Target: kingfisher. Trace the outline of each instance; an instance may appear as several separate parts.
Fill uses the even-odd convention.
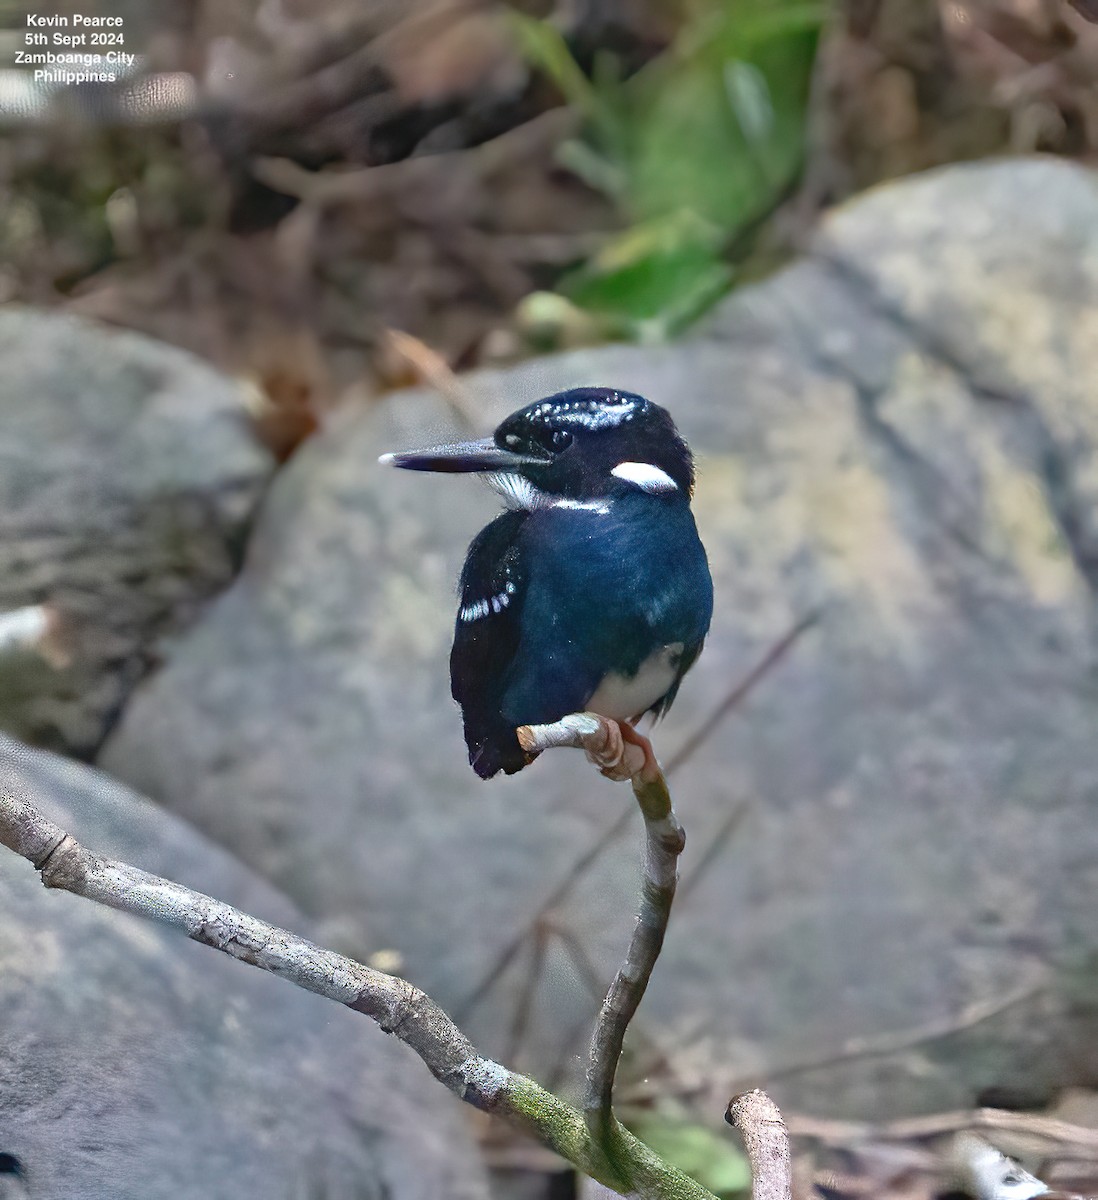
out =
[[[627,740],[648,745],[632,728],[647,712],[661,717],[671,706],[684,676],[700,654],[712,617],[713,591],[708,563],[690,507],[694,483],[693,455],[665,409],[637,394],[604,387],[580,387],[549,396],[511,414],[488,439],[383,455],[380,461],[411,471],[479,473],[507,506],[471,543],[459,582],[460,600],[450,661],[452,695],[461,707],[470,764],[481,778],[517,773],[537,756],[522,749],[516,732],[520,726],[548,724],[574,712],[590,711],[617,722]]]

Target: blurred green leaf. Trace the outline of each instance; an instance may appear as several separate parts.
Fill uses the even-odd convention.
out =
[[[825,6],[796,0],[701,0],[691,11],[670,48],[630,78],[622,81],[608,55],[602,55],[590,78],[580,69],[560,32],[543,20],[518,19],[526,51],[589,120],[585,136],[562,147],[561,163],[618,205],[628,229],[592,260],[567,275],[558,287],[576,305],[620,317],[633,337],[673,334],[729,288],[736,274],[727,254],[737,235],[775,207],[796,176],[804,151],[804,120],[813,61]]]
[[[656,1153],[718,1196],[728,1196],[747,1191],[750,1187],[751,1179],[748,1163],[730,1139],[715,1133],[700,1125],[654,1112],[629,1123],[632,1131]]]
[[[719,256],[721,231],[689,210],[679,210],[635,226],[608,242],[592,260],[562,279],[561,290],[578,306],[623,319],[623,331],[639,340],[650,341],[677,332],[727,289],[733,271]]]
[[[622,203],[627,195],[629,180],[624,167],[605,157],[587,143],[574,139],[563,142],[558,153],[559,162],[592,188]]]

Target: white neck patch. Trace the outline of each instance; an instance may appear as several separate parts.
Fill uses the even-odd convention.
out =
[[[610,511],[608,502],[595,500],[587,501],[569,499],[543,492],[524,476],[511,472],[490,472],[481,477],[503,500],[509,509],[530,511],[553,508],[595,511],[604,515]]]
[[[487,485],[502,498],[507,508],[519,510],[530,510],[546,506],[550,499],[524,476],[513,472],[490,472],[482,476]]]
[[[635,485],[645,492],[654,493],[668,492],[678,490],[678,486],[672,478],[662,470],[649,463],[627,461],[618,464],[611,471],[612,475]]]

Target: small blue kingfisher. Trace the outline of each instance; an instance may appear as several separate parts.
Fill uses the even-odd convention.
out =
[[[453,696],[462,709],[470,763],[481,778],[520,771],[534,757],[521,748],[516,731],[519,726],[551,723],[573,712],[590,711],[618,722],[627,741],[644,742],[631,726],[648,711],[660,716],[670,708],[683,677],[700,653],[712,617],[713,593],[709,568],[690,507],[694,481],[693,457],[666,410],[635,393],[585,386],[556,394],[517,411],[500,424],[492,438],[383,456],[381,461],[404,469],[438,472],[479,472],[508,507],[472,540],[460,579],[460,602],[450,663]]]

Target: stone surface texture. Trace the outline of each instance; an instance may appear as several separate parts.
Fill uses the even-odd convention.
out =
[[[0,612],[47,602],[61,618],[62,632],[53,662],[34,653],[6,656],[0,678],[0,727],[28,741],[87,757],[95,751],[131,689],[157,655],[160,639],[186,626],[207,598],[232,578],[246,526],[274,464],[248,430],[243,390],[193,356],[153,340],[66,315],[9,307],[0,318]]]
[[[359,1016],[169,931],[67,893],[46,890],[30,864],[0,847],[0,1153],[16,1156],[23,1174],[5,1180],[28,1200],[231,1200],[243,1197],[343,1200],[485,1200],[484,1184],[460,1106],[429,1074],[412,1052]],[[170,877],[308,936],[307,923],[289,902],[226,853],[171,816],[92,769],[24,747],[0,734],[0,786],[27,795],[55,821],[95,851]]]
[[[991,1094],[1037,1099],[1064,1083],[1098,1083],[1098,705],[1093,642],[1098,552],[1098,183],[1080,167],[1040,159],[956,167],[875,190],[829,217],[802,258],[767,281],[734,294],[690,339],[669,347],[604,347],[464,378],[481,433],[519,405],[563,387],[589,382],[638,390],[669,407],[700,457],[696,511],[716,579],[717,609],[710,643],[655,741],[670,754],[797,619],[818,609],[820,621],[676,775],[672,787],[688,834],[683,889],[623,1074],[692,1096],[717,1125],[731,1089],[762,1079],[783,1106],[862,1117],[951,1108]],[[267,496],[243,575],[140,689],[101,758],[106,767],[186,817],[288,891],[337,943],[362,951],[399,948],[408,976],[458,1012],[501,948],[630,799],[567,752],[545,757],[516,777],[482,784],[468,768],[446,672],[457,575],[467,543],[494,505],[472,480],[384,471],[376,455],[464,434],[451,409],[428,392],[407,392],[342,414],[294,459]],[[515,1021],[533,959],[529,946],[466,1020],[481,1046],[549,1078],[576,1078],[593,1000],[561,937],[551,936],[529,1018]],[[636,903],[638,824],[610,848],[553,917],[607,981],[620,958]],[[745,813],[728,845],[706,852],[736,807]]]

